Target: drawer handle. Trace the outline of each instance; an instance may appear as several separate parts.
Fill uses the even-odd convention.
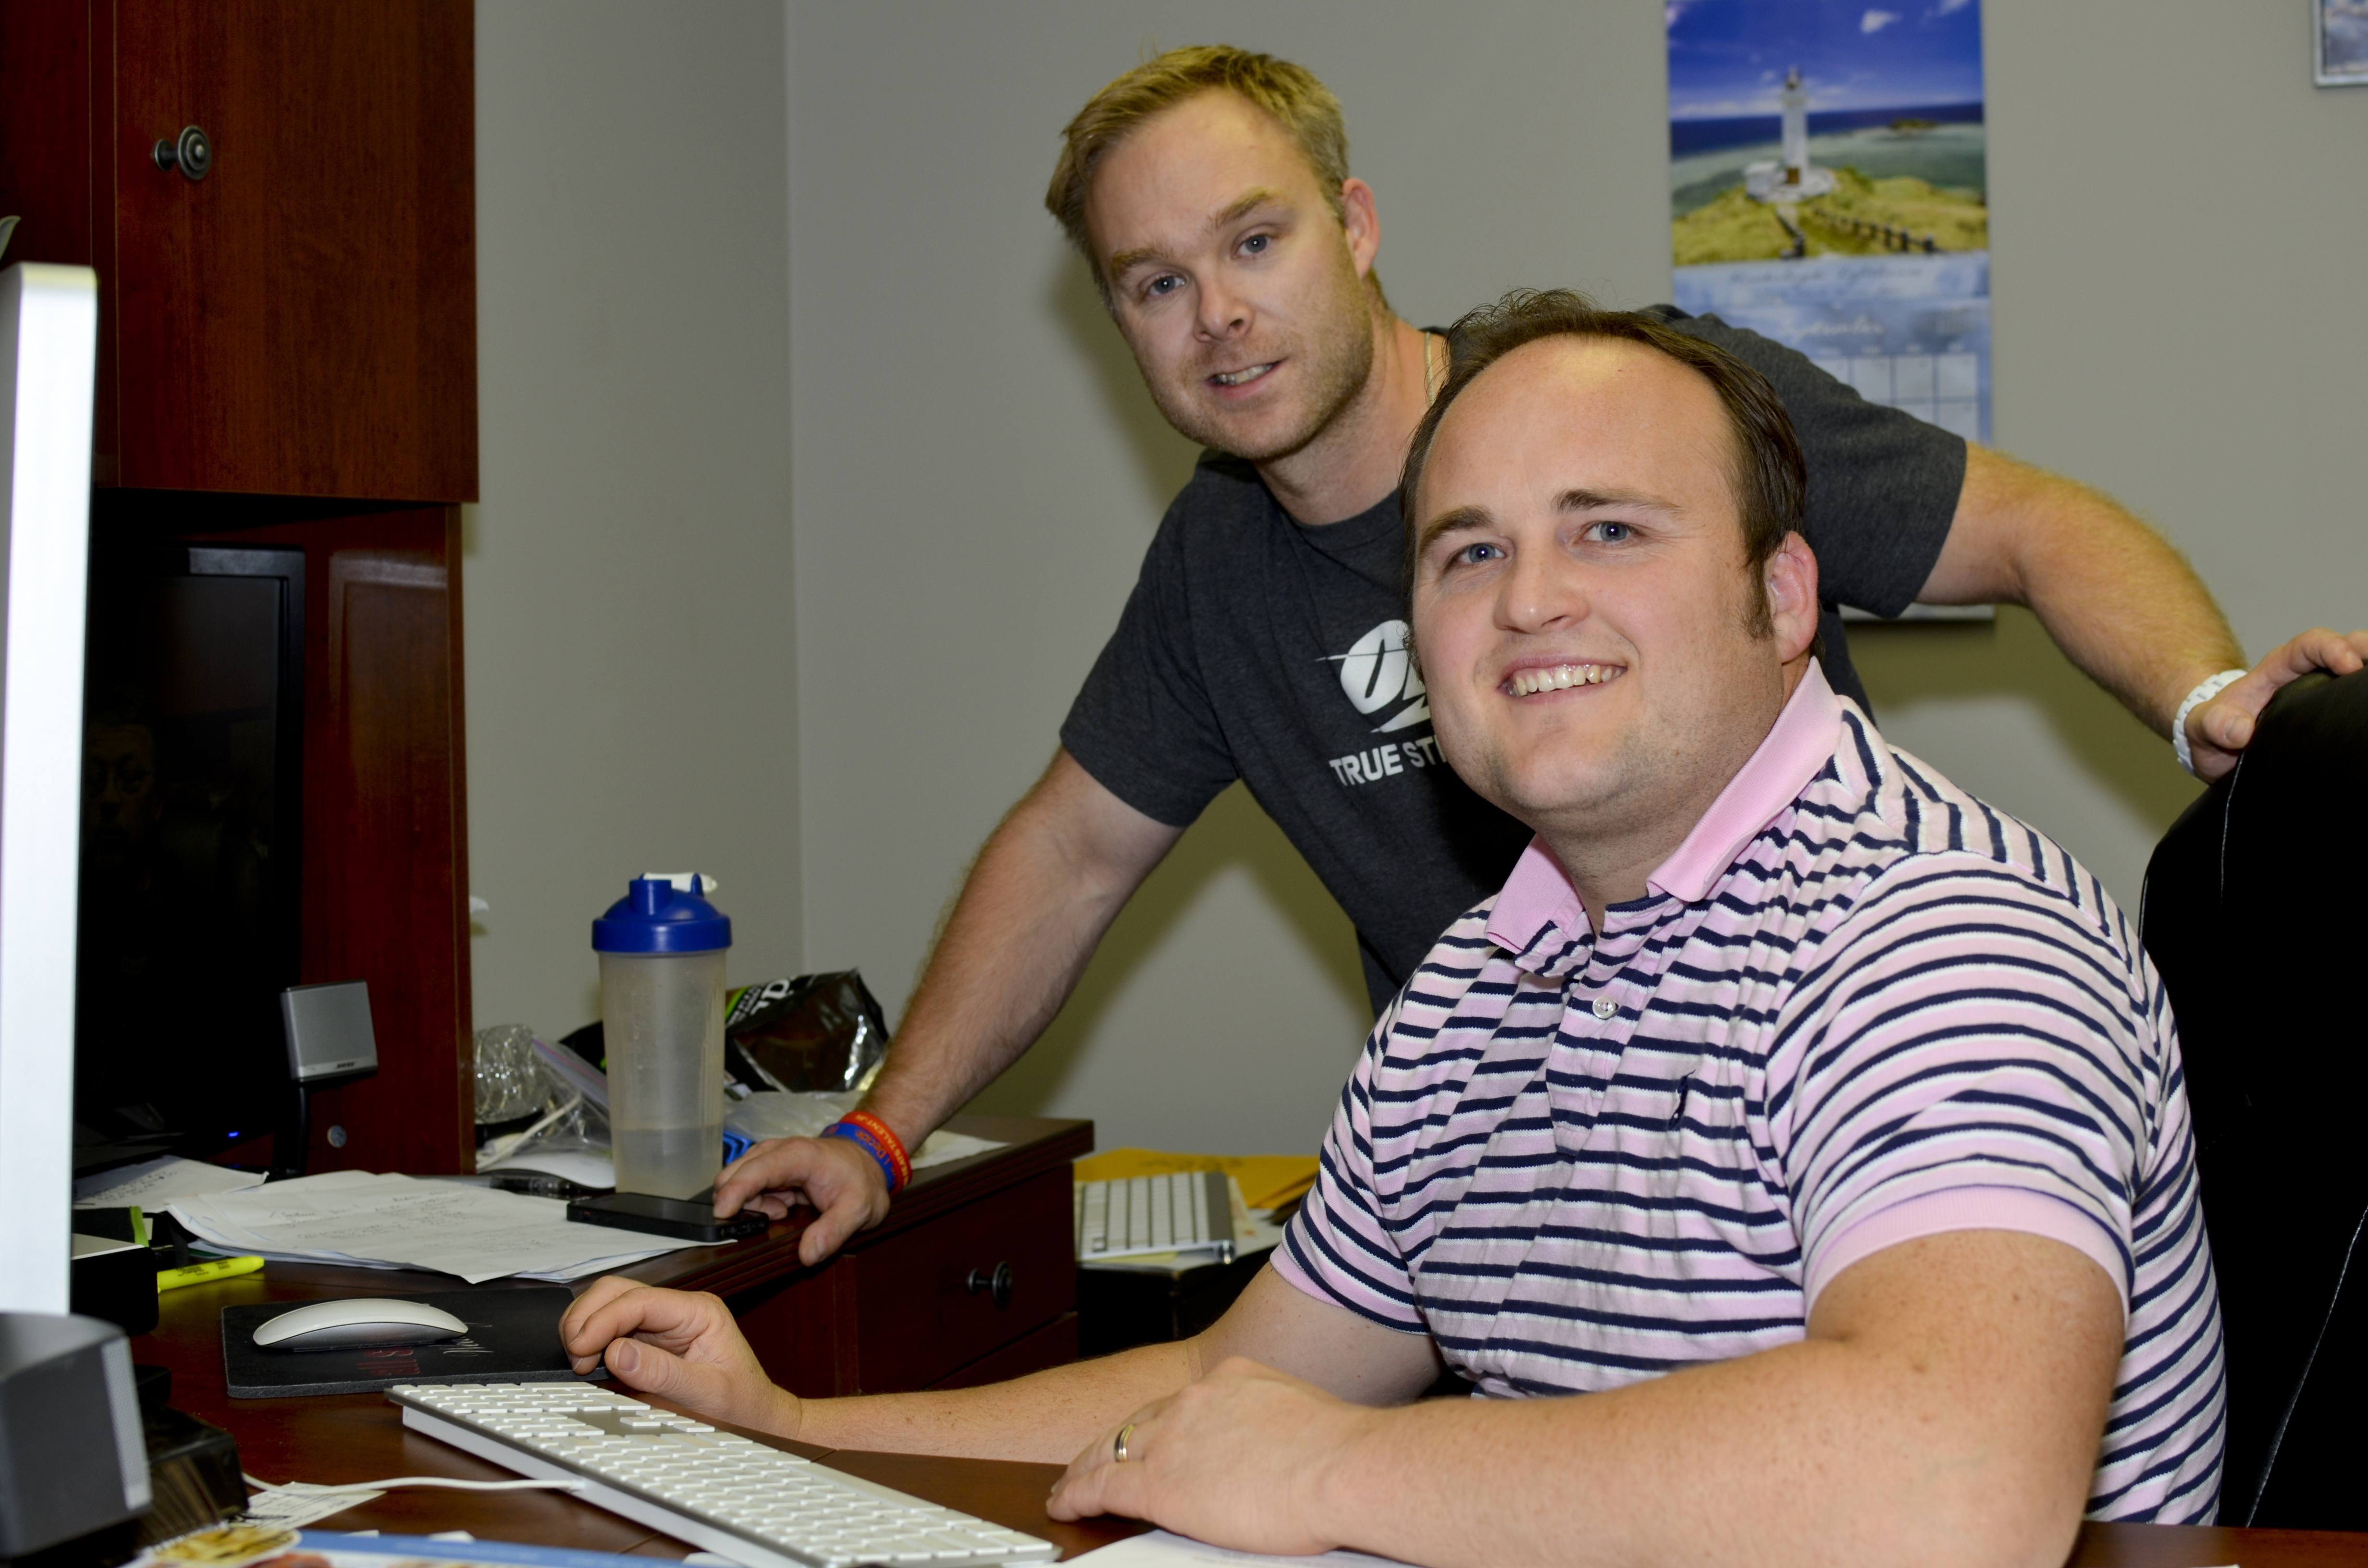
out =
[[[991,1271],[975,1268],[970,1271],[965,1279],[966,1290],[973,1294],[989,1292],[994,1306],[998,1309],[1008,1307],[1012,1296],[1014,1284],[1014,1272],[1010,1264],[1007,1261],[996,1263]]]
[[[191,182],[202,180],[210,171],[212,159],[211,142],[200,127],[192,124],[184,128],[176,141],[157,141],[152,154],[159,169],[169,172],[176,169]]]

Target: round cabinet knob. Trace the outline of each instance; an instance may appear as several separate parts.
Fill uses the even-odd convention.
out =
[[[965,1286],[970,1293],[988,1292],[995,1307],[1000,1309],[1009,1306],[1014,1288],[1014,1272],[1010,1264],[1007,1261],[996,1263],[991,1271],[974,1268],[966,1276]]]
[[[210,171],[213,153],[211,137],[199,127],[193,124],[184,128],[176,141],[157,141],[154,150],[154,159],[160,169],[169,171],[176,168],[190,181],[202,180]]]

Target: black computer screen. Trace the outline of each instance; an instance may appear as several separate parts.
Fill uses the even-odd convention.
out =
[[[302,552],[185,547],[150,548],[94,561],[87,642],[77,960],[76,1122],[106,1138],[176,1134],[186,1152],[207,1153],[272,1130],[285,1118],[290,1093],[277,994],[299,978]]]

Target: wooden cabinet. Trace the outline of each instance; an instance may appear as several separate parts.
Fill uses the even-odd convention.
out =
[[[367,980],[379,1035],[379,1076],[324,1093],[313,1108],[312,1165],[450,1173],[472,1165],[458,504],[476,496],[472,5],[470,0],[0,0],[0,213],[22,218],[2,262],[34,260],[92,266],[100,279],[100,335],[94,461],[94,535],[293,545],[306,553],[302,975],[306,981]]]
[[[476,497],[472,9],[469,0],[9,0],[0,6],[0,211],[23,218],[5,259],[88,264],[100,275],[101,337],[94,473],[99,483],[154,489],[455,503]],[[199,127],[209,159],[202,179],[158,165],[155,148]]]
[[[381,1062],[377,1075],[315,1095],[308,1168],[448,1173],[473,1169],[473,1092],[466,874],[467,859],[458,507],[387,506],[111,489],[94,497],[93,535],[100,540],[174,539],[302,549],[306,558],[300,974],[305,983],[362,979],[369,986]]]
[[[957,1130],[1010,1143],[1007,1149],[919,1173],[880,1227],[859,1235],[836,1257],[811,1270],[794,1264],[799,1227],[780,1226],[761,1240],[655,1259],[625,1271],[654,1283],[715,1292],[728,1302],[772,1379],[797,1394],[814,1397],[965,1386],[1013,1377],[1076,1358],[1078,1342],[1070,1163],[1092,1150],[1091,1122],[963,1116]]]

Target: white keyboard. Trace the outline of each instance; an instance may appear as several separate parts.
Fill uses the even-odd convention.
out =
[[[1178,1173],[1075,1184],[1074,1208],[1076,1256],[1080,1262],[1194,1249],[1214,1249],[1224,1261],[1230,1261],[1235,1240],[1227,1178],[1222,1172]]]
[[[751,1568],[847,1568],[877,1563],[897,1568],[972,1568],[975,1565],[1053,1562],[1060,1554],[1053,1543],[860,1479],[593,1385],[572,1382],[402,1386],[388,1391],[408,1426],[529,1477],[580,1480],[576,1496]]]

